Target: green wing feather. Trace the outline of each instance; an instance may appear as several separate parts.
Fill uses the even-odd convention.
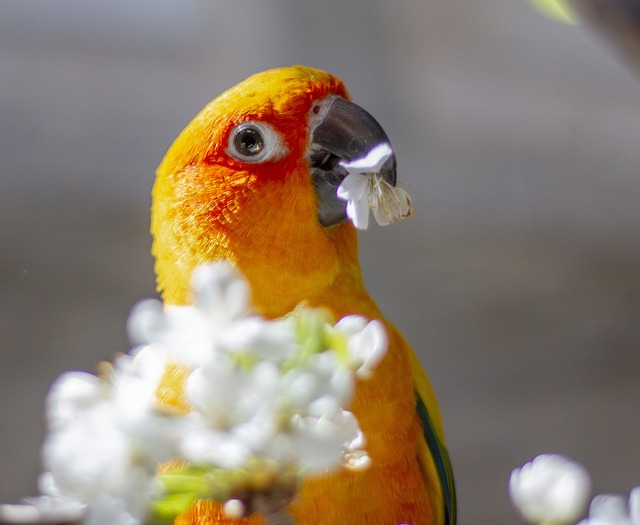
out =
[[[448,453],[437,433],[426,406],[421,396],[416,391],[416,410],[423,429],[423,435],[428,449],[436,470],[444,503],[444,508],[445,512],[444,521],[445,525],[455,525],[457,520],[456,511],[456,493],[452,468]]]
[[[434,508],[434,517],[436,523],[447,525],[455,525],[457,520],[456,495],[453,472],[448,453],[444,444],[444,435],[441,418],[436,399],[427,375],[416,354],[411,350],[410,355],[416,399],[416,412],[422,427],[424,440],[419,444],[418,458],[425,472],[428,490],[434,502],[442,500],[444,504],[444,509]]]

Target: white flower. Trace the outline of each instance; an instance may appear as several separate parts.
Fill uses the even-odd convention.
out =
[[[373,370],[382,360],[386,353],[388,346],[388,336],[383,324],[379,320],[367,321],[363,316],[351,315],[343,317],[334,327],[348,337],[348,343],[347,347],[349,351],[350,357],[356,369],[358,377],[365,379],[371,376]]]
[[[319,417],[323,415],[333,415],[350,402],[354,388],[354,382],[351,372],[347,369],[341,366],[336,356],[328,351],[311,356],[305,364],[294,368],[286,373],[282,380],[282,399],[290,409],[297,413],[305,413]]]
[[[48,472],[42,478],[42,491],[52,497],[67,499],[89,504],[86,519],[94,524],[101,514],[95,507],[106,498],[118,502],[108,506],[127,510],[113,523],[124,524],[143,518],[149,503],[155,468],[159,461],[165,461],[176,455],[178,437],[180,433],[178,420],[171,421],[156,412],[154,397],[161,371],[161,364],[152,353],[138,352],[137,356],[123,356],[117,360],[114,368],[104,380],[83,372],[64,373],[54,384],[47,399],[47,409],[50,429],[42,448],[43,463]]]
[[[304,469],[306,473],[323,472],[341,464],[345,450],[350,448],[349,445],[360,437],[360,432],[357,421],[351,411],[341,410],[332,416],[295,416],[291,421],[291,429],[289,435],[289,442],[293,451],[298,458],[298,464]]]
[[[294,320],[288,317],[271,321],[256,316],[240,319],[221,332],[218,342],[221,349],[229,353],[245,352],[258,359],[272,361],[276,363],[281,363],[291,356],[296,349]]]
[[[195,370],[189,377],[187,384],[188,398],[193,407],[204,415],[215,428],[226,429],[249,420],[262,410],[273,411],[279,387],[280,375],[279,369],[271,362],[262,362],[245,371],[242,366],[234,363],[227,355],[216,355],[201,367]]]
[[[170,417],[158,403],[156,398],[158,387],[168,361],[165,354],[154,345],[137,349],[130,355],[121,356],[116,362],[116,367],[110,378],[112,389],[109,401],[114,424],[128,441],[133,461],[144,465],[152,472],[156,463],[171,460],[177,453],[178,442],[182,431],[182,419],[178,417]]]
[[[509,484],[509,488],[512,501],[525,519],[532,523],[551,525],[574,523],[583,512],[591,489],[590,477],[584,467],[562,456],[553,454],[546,454],[538,456],[520,468],[512,472]]]
[[[219,323],[226,323],[247,315],[250,302],[250,288],[248,282],[240,276],[236,270],[228,262],[219,262],[202,265],[197,268],[193,276],[193,284],[196,306],[203,310],[213,319]]]
[[[71,372],[61,376],[53,385],[46,403],[51,430],[44,443],[42,453],[45,467],[50,471],[55,487],[60,489],[61,494],[83,501],[94,499],[101,492],[119,486],[126,474],[126,470],[128,447],[114,421],[114,414],[108,402],[112,393],[107,385],[96,377],[89,374],[78,372]]]
[[[103,493],[87,510],[87,512],[83,520],[82,525],[143,525],[146,513],[146,507],[149,502],[145,499],[132,510],[130,503],[127,498],[121,497],[115,497],[108,493]]]
[[[581,521],[578,525],[640,525],[640,487],[636,487],[631,492],[628,503],[624,497],[616,495],[599,495],[594,498],[590,506],[589,517]]]
[[[127,330],[130,340],[134,343],[146,344],[152,341],[160,339],[167,330],[168,326],[165,316],[163,304],[158,299],[146,299],[139,302],[132,308],[127,321]]]
[[[42,491],[49,496],[88,504],[84,523],[125,525],[143,522],[151,499],[153,486],[153,472],[148,467],[137,463],[135,452],[140,451],[142,447],[135,449],[125,435],[114,424],[107,407],[92,410],[66,428],[49,434],[43,447],[43,463],[49,470],[46,474],[47,482]],[[111,513],[118,510],[118,518]]]
[[[142,301],[133,308],[128,321],[128,331],[131,339],[136,343],[157,345],[165,355],[172,362],[192,366],[200,365],[208,359],[225,338],[225,333],[234,327],[236,322],[249,318],[249,283],[239,275],[229,263],[220,262],[199,266],[193,275],[194,305],[185,306],[165,305],[155,299]]]
[[[129,445],[113,422],[112,415],[107,405],[100,405],[64,428],[49,434],[44,444],[43,451],[45,466],[49,468],[55,478],[57,484],[63,492],[84,501],[90,501],[102,492],[116,489],[125,482],[129,463]]]
[[[213,350],[219,331],[219,317],[212,319],[208,312],[194,306],[181,306],[169,305],[165,306],[158,300],[152,299],[139,302],[132,310],[128,322],[128,331],[132,341],[155,347],[155,351],[158,356],[162,355],[167,362],[179,363],[188,366],[195,366],[205,361]]]
[[[71,423],[84,412],[91,409],[103,401],[106,395],[106,387],[100,379],[93,375],[85,372],[75,371],[65,373],[56,379],[50,388],[46,401],[46,413],[50,428],[62,427]]]
[[[59,523],[79,523],[85,513],[86,506],[74,500],[56,497],[44,496],[25,498],[22,504],[11,505],[7,504],[0,505],[0,523],[25,524],[46,523],[50,524]]]
[[[206,464],[229,469],[240,468],[254,455],[258,455],[266,449],[277,431],[277,406],[280,376],[279,370],[273,363],[261,362],[246,371],[228,356],[220,353],[192,373],[187,382],[188,399],[196,411],[189,416],[181,444],[181,451],[185,458],[197,464]]]
[[[54,384],[46,401],[50,431],[41,450],[46,472],[41,478],[41,490],[53,501],[82,502],[85,525],[136,525],[149,519],[150,504],[156,499],[154,509],[165,517],[176,510],[176,496],[182,501],[228,493],[259,464],[271,470],[277,485],[279,472],[289,484],[293,473],[304,475],[323,472],[340,465],[353,469],[365,469],[371,461],[364,450],[365,439],[353,414],[344,408],[351,401],[357,377],[367,378],[386,353],[387,337],[383,323],[349,315],[334,326],[326,312],[300,308],[283,318],[271,321],[249,312],[249,285],[229,264],[215,264],[196,271],[196,300],[193,306],[165,307],[157,301],[142,302],[132,311],[129,328],[139,347],[120,357],[98,377],[82,372],[65,373]],[[174,458],[190,462],[169,481],[164,474],[156,479],[156,465]],[[189,412],[170,409],[171,404],[161,402],[167,386]],[[215,472],[217,489],[205,477]],[[225,469],[233,472],[226,481]],[[179,376],[170,376],[176,366]],[[165,492],[159,495],[158,483]]]
[[[249,284],[227,262],[199,266],[194,275],[194,286],[196,293],[196,305],[188,306],[163,305],[157,300],[141,301],[131,312],[128,327],[131,338],[137,342],[157,346],[168,361],[190,367],[202,366],[215,352],[249,353],[259,358],[281,362],[287,359],[295,349],[295,333],[292,319],[288,318],[271,321],[249,313]]]
[[[342,161],[340,165],[349,173],[337,189],[337,197],[347,202],[347,215],[357,229],[367,229],[368,225],[369,208],[373,211],[374,216],[379,225],[383,226],[408,216],[412,213],[411,200],[407,192],[399,187],[394,187],[385,180],[380,172],[383,165],[393,153],[391,146],[387,143],[382,143],[371,149],[366,156],[347,162]]]

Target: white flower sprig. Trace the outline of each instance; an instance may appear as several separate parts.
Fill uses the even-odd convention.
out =
[[[384,226],[411,215],[412,211],[411,200],[407,192],[401,188],[392,186],[385,180],[380,172],[381,168],[393,153],[391,146],[387,143],[382,143],[371,149],[366,156],[347,162],[343,161],[339,163],[349,173],[338,187],[337,192],[337,197],[347,202],[347,215],[357,229],[367,229],[369,218],[369,209],[373,212],[374,217],[379,225]]]
[[[385,353],[388,339],[382,322],[349,315],[335,324],[326,311],[300,308],[280,319],[268,320],[251,312],[248,283],[226,263],[201,267],[194,277],[195,305],[165,308],[158,301],[145,301],[135,308],[129,320],[130,334],[141,345],[117,359],[98,376],[82,372],[67,372],[54,383],[47,399],[49,433],[43,446],[44,473],[40,485],[46,497],[33,505],[43,507],[51,501],[84,506],[84,522],[93,525],[134,525],[150,520],[170,521],[197,499],[208,498],[228,503],[223,507],[235,517],[273,506],[273,493],[284,511],[304,477],[337,468],[365,469],[370,461],[364,449],[365,439],[353,414],[345,409],[352,397],[357,377],[368,378]],[[179,462],[157,474],[158,465],[171,459]]]
[[[594,498],[590,506],[588,518],[581,521],[578,525],[640,525],[640,487],[637,487],[632,490],[628,499],[620,495],[606,494],[599,495]]]
[[[512,501],[524,518],[532,524],[549,525],[563,525],[575,523],[584,510],[591,490],[591,482],[589,474],[583,466],[557,454],[544,454],[536,457],[531,461],[512,472],[509,484],[509,489]]]
[[[557,454],[542,454],[512,472],[509,484],[509,491],[513,504],[524,518],[532,524],[549,525],[573,524],[583,515],[591,489],[591,481],[589,475],[583,466]],[[624,496],[612,494],[603,494],[595,496],[591,502],[588,516],[576,525],[640,525],[640,487],[636,487],[631,492],[628,499]]]

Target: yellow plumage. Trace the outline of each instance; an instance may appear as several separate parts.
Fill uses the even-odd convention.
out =
[[[152,226],[159,289],[168,305],[190,303],[190,280],[194,269],[206,261],[229,259],[250,281],[254,308],[269,318],[285,315],[300,303],[328,308],[336,318],[349,314],[384,319],[364,287],[357,254],[357,232],[349,222],[328,228],[318,222],[318,197],[310,175],[308,119],[314,103],[333,95],[349,98],[339,79],[317,70],[297,66],[259,73],[230,89],[205,107],[178,137],[159,167],[153,193]],[[389,352],[371,379],[358,384],[351,410],[355,413],[367,438],[367,450],[373,460],[371,468],[363,472],[340,471],[325,477],[307,480],[291,510],[300,525],[385,524],[410,523],[414,525],[440,524],[445,520],[441,474],[423,437],[424,429],[416,409],[416,391],[423,401],[434,427],[436,440],[443,444],[442,426],[433,391],[414,353],[396,329],[385,320],[390,338]],[[262,162],[247,162],[232,155],[232,134],[243,121],[265,123],[282,139],[281,150],[273,159]],[[200,501],[178,519],[176,523],[235,523],[221,515],[219,505]],[[252,516],[246,523],[261,523],[259,516]]]

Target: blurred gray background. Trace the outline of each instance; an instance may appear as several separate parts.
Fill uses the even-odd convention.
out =
[[[355,100],[374,114],[386,129],[397,150],[400,177],[414,198],[415,216],[397,226],[370,229],[361,236],[361,259],[369,290],[418,351],[438,392],[457,477],[461,524],[518,523],[505,490],[510,470],[543,451],[561,452],[587,464],[598,490],[626,492],[640,480],[640,84],[586,29],[561,25],[539,16],[524,0],[323,1],[101,0],[4,0],[0,6],[0,501],[10,501],[34,492],[43,428],[43,401],[50,382],[65,369],[93,370],[96,363],[128,348],[124,323],[131,305],[155,292],[147,217],[154,171],[172,140],[201,107],[223,90],[259,70],[298,63],[329,70],[345,80]]]

